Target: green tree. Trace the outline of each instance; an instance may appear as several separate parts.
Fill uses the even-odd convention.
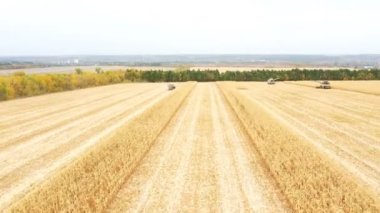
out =
[[[77,75],[78,73],[78,75],[83,73],[82,69],[80,68],[76,68],[75,71]]]
[[[96,67],[95,70],[96,73],[98,74],[102,73],[102,71],[101,67]]]

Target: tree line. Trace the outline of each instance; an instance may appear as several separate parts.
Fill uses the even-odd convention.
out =
[[[201,71],[199,70],[171,71],[153,70],[147,71],[127,70],[125,74],[125,78],[131,81],[164,82],[173,82],[196,81],[202,82],[215,81],[265,81],[271,78],[275,78],[281,81],[285,81],[292,80],[290,81],[307,80],[380,80],[380,69],[364,70],[351,70],[347,69],[333,70],[318,70],[294,69],[292,70],[278,70],[274,71],[270,70],[240,71],[232,71],[220,72],[217,70],[209,70]]]
[[[100,69],[96,69],[96,72],[85,72],[76,68],[75,73],[67,74],[34,74],[28,75],[22,72],[17,72],[9,76],[0,76],[0,100],[7,100],[22,97],[32,96],[55,92],[71,90],[96,86],[126,82],[177,82],[196,81],[200,82],[221,81],[265,81],[269,78],[276,78],[280,81],[294,80],[380,80],[380,69],[364,70],[350,70],[346,69],[336,70],[302,70],[298,69],[279,71],[262,70],[252,71],[234,71],[220,72],[217,70],[207,70],[203,71],[197,70],[184,70],[170,71],[156,70],[142,71],[130,69],[123,71],[109,71],[105,72]]]

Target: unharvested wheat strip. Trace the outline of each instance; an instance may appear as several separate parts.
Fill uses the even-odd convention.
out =
[[[121,127],[114,133],[110,136],[104,138],[90,150],[84,153],[80,157],[36,188],[19,201],[11,206],[8,210],[28,212],[33,211],[43,211],[47,209],[51,211],[100,211],[105,208],[109,200],[120,186],[124,178],[128,176],[149,148],[151,144],[176,110],[190,90],[193,84],[189,84],[179,85],[175,91],[171,92],[167,92],[167,96],[163,100],[158,102],[144,111],[140,115]],[[146,134],[137,134],[144,130]]]
[[[151,93],[153,94],[147,94],[146,96],[138,97],[134,100],[128,100],[123,104],[115,105],[111,107],[103,109],[99,112],[92,116],[85,117],[73,122],[68,125],[48,133],[48,134],[39,136],[12,149],[1,152],[0,161],[0,174],[5,175],[9,172],[16,169],[19,166],[42,155],[63,144],[69,142],[80,135],[84,133],[98,123],[101,124],[114,114],[117,114],[121,111],[131,108],[136,104],[153,98],[166,91],[158,90]]]
[[[60,159],[55,160],[46,166],[42,169],[36,170],[32,172],[25,178],[21,180],[7,190],[2,193],[3,194],[0,199],[0,207],[5,207],[14,199],[21,196],[25,191],[29,190],[28,188],[31,184],[35,184],[47,177],[54,171],[55,171],[67,164],[74,159],[87,150],[92,146],[97,143],[100,139],[108,135],[124,124],[145,111],[147,109],[155,104],[161,100],[169,94],[162,96],[155,96],[155,98],[150,100],[151,102],[140,108],[135,111],[128,116],[122,118],[115,123],[107,127],[102,131],[96,134],[89,138],[85,141],[79,146],[67,153]]]

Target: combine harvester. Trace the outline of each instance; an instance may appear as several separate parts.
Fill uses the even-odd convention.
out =
[[[170,90],[174,90],[176,88],[174,84],[170,83],[169,82],[168,87],[169,92]]]
[[[267,80],[267,84],[269,85],[273,85],[277,82],[275,81],[278,80],[278,78],[274,79],[272,78],[270,78]]]
[[[322,89],[331,89],[331,86],[329,81],[325,80],[321,81],[317,81],[321,84],[315,88]]]

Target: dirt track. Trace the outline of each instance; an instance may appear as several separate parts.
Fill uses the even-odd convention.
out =
[[[380,196],[380,97],[376,95],[365,94],[358,92],[353,92],[333,89],[329,90],[320,90],[310,87],[280,83],[272,86],[269,86],[264,83],[236,83],[236,87],[253,101],[269,111],[272,115],[294,132],[304,138],[311,143],[324,154],[348,171],[362,183],[367,186]],[[367,82],[362,82],[364,88]]]
[[[151,211],[172,212],[185,211],[189,212],[200,211],[218,211],[223,210],[227,212],[245,211],[270,212],[283,212],[283,207],[275,191],[264,174],[257,159],[253,156],[249,142],[241,130],[234,116],[214,83],[208,83],[202,84],[198,83],[191,95],[158,140],[155,145],[134,174],[128,180],[115,198],[108,211],[112,212],[116,211],[153,212]]]
[[[46,177],[61,168],[70,161],[81,154],[105,136],[161,99],[168,94],[165,84],[122,84],[60,93],[0,103],[0,208],[5,206],[29,189],[32,185],[40,182]]]

